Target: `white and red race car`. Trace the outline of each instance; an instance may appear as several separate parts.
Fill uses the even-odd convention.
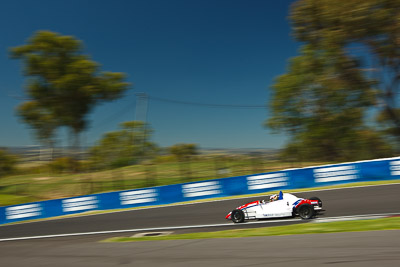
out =
[[[279,194],[271,196],[269,201],[254,201],[244,205],[240,206],[229,213],[225,218],[231,220],[235,223],[240,223],[246,220],[271,218],[288,217],[293,217],[297,215],[304,219],[310,219],[312,218],[322,211],[322,202],[318,197],[313,197],[309,199],[299,198],[291,194],[280,191]]]

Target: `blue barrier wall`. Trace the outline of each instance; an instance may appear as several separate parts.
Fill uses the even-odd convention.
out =
[[[4,207],[0,207],[0,224],[66,215],[96,210],[106,210],[166,204],[202,199],[247,194],[252,194],[275,190],[282,190],[315,187],[363,181],[374,181],[394,179],[400,179],[400,157],[394,158],[321,166],[285,170],[277,172],[265,173],[188,183],[156,187],[89,195],[64,199],[59,199]]]

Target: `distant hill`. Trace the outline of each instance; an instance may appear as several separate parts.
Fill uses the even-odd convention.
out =
[[[39,146],[23,146],[19,147],[0,147],[0,149],[3,149],[11,153],[16,155],[22,159],[22,161],[37,161],[48,160],[50,157],[51,153],[50,149],[46,148],[42,148]],[[66,156],[72,154],[74,150],[68,148],[58,147],[53,150],[53,157],[61,157]],[[82,153],[85,157],[87,148],[82,148],[81,151],[85,151]]]
[[[247,155],[269,157],[274,158],[280,151],[279,149],[253,148],[199,148],[199,154],[204,155]],[[49,149],[40,149],[40,146],[26,146],[24,147],[0,147],[0,149],[4,149],[13,154],[16,154],[24,160],[30,161],[33,160],[45,160],[49,158],[50,153]],[[54,149],[54,157],[60,157],[68,155],[73,154],[73,149],[63,147],[59,147]],[[87,153],[88,147],[80,148],[84,157]],[[167,147],[162,150],[167,151]]]
[[[203,154],[220,154],[218,153],[225,154],[232,154],[251,155],[274,155],[279,153],[281,151],[278,149],[258,148],[201,148],[200,147],[199,152]]]

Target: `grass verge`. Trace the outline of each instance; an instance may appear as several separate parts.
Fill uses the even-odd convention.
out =
[[[120,209],[104,210],[96,210],[79,213],[47,218],[21,221],[10,223],[4,224],[0,224],[0,226],[35,222],[41,221],[54,220],[66,218],[85,216],[97,215],[109,213],[122,212],[134,210],[146,209],[155,208],[159,208],[178,205],[184,205],[201,203],[234,199],[264,197],[267,195],[274,193],[277,193],[277,190],[270,190],[262,193],[243,195],[238,195],[226,197],[211,198],[188,201],[162,205],[148,206],[133,207]],[[322,187],[306,188],[285,190],[283,191],[295,194],[297,193],[327,190],[341,189],[358,187],[369,186],[389,185],[394,184],[400,184],[400,180],[385,180],[383,181],[373,181],[361,182],[345,184],[340,184]],[[0,193],[0,200],[2,196]]]
[[[219,178],[252,175],[256,173],[273,172],[295,167],[290,163],[253,157],[244,155],[232,156],[204,155],[195,156],[189,163],[178,162],[173,158],[167,161],[155,160],[152,164],[146,163],[129,166],[108,170],[94,170],[82,169],[81,173],[55,172],[44,165],[39,167],[29,168],[20,167],[14,174],[5,176],[0,179],[0,194],[4,195],[0,200],[0,206],[5,206],[25,203],[15,198],[8,198],[7,195],[29,196],[33,201],[37,201],[72,197],[91,194],[123,190],[145,188],[149,187],[200,181]],[[301,166],[323,165],[327,162],[303,162]]]
[[[198,239],[223,238],[239,238],[246,237],[269,236],[290,235],[328,233],[351,232],[385,230],[400,230],[400,217],[391,217],[389,218],[362,220],[336,222],[318,223],[309,222],[309,223],[284,226],[267,227],[250,229],[239,229],[213,232],[181,234],[177,235],[158,236],[136,237],[115,237],[104,240],[101,242],[123,242],[146,241],[169,240]]]

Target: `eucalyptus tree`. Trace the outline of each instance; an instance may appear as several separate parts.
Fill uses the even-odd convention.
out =
[[[299,41],[309,45],[318,50],[331,51],[340,50],[348,56],[357,59],[360,63],[359,69],[363,71],[365,78],[374,81],[377,92],[376,99],[379,110],[378,120],[387,128],[388,132],[400,139],[400,112],[398,95],[400,88],[400,1],[396,0],[349,0],[345,1],[337,0],[300,0],[293,4],[290,18],[292,22],[294,36]]]
[[[63,126],[67,127],[74,138],[74,145],[79,147],[79,134],[88,127],[88,116],[95,106],[101,103],[118,99],[129,87],[129,83],[125,82],[125,74],[121,73],[100,71],[100,65],[87,55],[83,54],[83,46],[81,41],[72,36],[65,36],[49,31],[38,31],[23,45],[11,48],[10,53],[11,57],[22,60],[24,68],[23,72],[28,78],[25,93],[29,100],[22,103],[17,109],[17,114],[36,131],[36,136],[41,140],[50,140],[54,135],[56,129]]]
[[[103,168],[112,168],[130,165],[139,161],[145,158],[150,158],[155,156],[157,152],[157,145],[150,141],[153,130],[145,123],[141,121],[128,121],[120,124],[118,130],[106,133],[102,137],[90,150],[91,158],[96,167]]]
[[[278,77],[272,88],[272,96],[270,101],[271,115],[266,124],[277,131],[285,131],[292,137],[286,151],[308,158],[328,160],[347,160],[392,154],[391,149],[380,133],[375,130],[367,120],[369,110],[379,110],[379,120],[389,131],[400,139],[400,110],[397,104],[400,81],[400,2],[396,0],[299,0],[292,5],[290,17],[294,36],[302,45],[299,55],[289,62],[287,73]]]

